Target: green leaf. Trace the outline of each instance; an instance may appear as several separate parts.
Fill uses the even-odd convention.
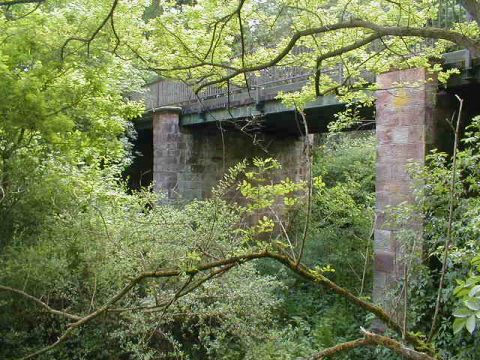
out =
[[[480,299],[473,298],[465,301],[465,305],[470,309],[474,311],[476,311],[480,310]]]
[[[472,315],[472,313],[469,309],[463,308],[457,310],[452,314],[457,318],[466,318]]]
[[[466,320],[466,324],[465,325],[466,329],[471,333],[469,334],[473,334],[474,331],[476,326],[476,317],[473,315]]]
[[[480,291],[480,285],[477,285],[471,289],[469,295],[471,297],[475,297]]]
[[[472,276],[467,279],[466,282],[467,285],[473,285],[478,283],[479,281],[480,283],[480,276],[476,275],[478,276]]]
[[[458,318],[454,320],[453,326],[453,330],[454,334],[456,334],[460,332],[464,327],[466,322],[466,319],[464,318]]]

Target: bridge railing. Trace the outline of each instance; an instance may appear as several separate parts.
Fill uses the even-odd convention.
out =
[[[304,86],[311,75],[311,71],[302,68],[272,67],[262,71],[258,74],[247,74],[247,80],[248,86],[243,87],[232,85],[223,87],[209,86],[196,94],[190,86],[180,81],[162,79],[148,85],[144,93],[131,96],[136,100],[144,99],[146,109],[151,110],[159,107],[175,105],[184,107],[184,111],[198,111],[205,108],[224,108],[234,104],[259,102],[275,98],[281,91],[290,92],[299,90]],[[343,70],[340,66],[326,70],[322,70],[322,73],[327,73],[337,81],[343,81]]]

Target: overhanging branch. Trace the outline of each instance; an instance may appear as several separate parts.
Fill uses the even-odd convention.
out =
[[[197,93],[206,87],[225,82],[239,75],[251,72],[259,71],[277,64],[287,56],[299,40],[304,37],[326,33],[339,30],[354,29],[363,29],[373,32],[369,36],[378,38],[383,36],[410,37],[417,37],[441,40],[446,40],[466,48],[480,50],[480,44],[472,39],[458,32],[450,30],[434,27],[426,27],[418,28],[406,26],[385,26],[358,19],[354,19],[347,21],[318,27],[310,28],[296,32],[290,39],[287,45],[271,60],[257,65],[244,67],[217,79],[199,85],[195,91]],[[323,58],[325,59],[338,56],[341,49],[330,52],[331,56]],[[351,45],[355,49],[355,43]],[[360,39],[359,43],[363,43]],[[345,52],[349,51],[346,48]]]

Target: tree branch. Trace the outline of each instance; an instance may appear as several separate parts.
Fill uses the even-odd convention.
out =
[[[51,307],[39,299],[21,290],[2,285],[0,285],[0,291],[6,291],[17,294],[34,302],[38,305],[43,308],[47,311],[53,314],[62,316],[76,321],[81,319],[81,316],[79,316],[62,311],[51,308]]]
[[[375,40],[381,38],[380,34],[375,33],[363,39],[357,41],[351,44],[323,54],[317,57],[316,61],[317,67],[316,65],[315,82],[315,87],[316,95],[320,97],[320,89],[319,91],[320,83],[320,68],[321,62],[325,60],[357,49],[369,44]]]
[[[384,310],[380,307],[364,300],[356,296],[348,290],[338,285],[323,275],[317,272],[315,272],[301,264],[298,265],[285,256],[277,254],[270,253],[267,257],[274,259],[291,269],[291,270],[305,279],[321,285],[327,288],[336,294],[344,298],[353,304],[373,314],[384,323],[388,327],[402,336],[402,327]],[[415,336],[409,333],[405,335],[406,341],[419,348],[424,347],[424,344]]]
[[[455,95],[459,103],[459,108],[454,135],[454,145],[452,159],[452,172],[450,181],[449,198],[449,207],[447,228],[447,232],[445,240],[441,274],[440,280],[438,286],[434,314],[428,340],[431,340],[436,330],[436,323],[441,304],[441,297],[448,265],[448,259],[450,251],[450,245],[452,241],[453,212],[456,198],[455,185],[456,187],[457,160],[457,156],[460,137],[460,127],[463,105],[463,100],[457,95]]]
[[[360,338],[355,340],[342,343],[329,348],[323,350],[317,353],[310,358],[310,360],[323,360],[325,357],[337,354],[338,353],[351,350],[359,347],[375,345],[371,339],[365,338]]]
[[[366,338],[373,342],[374,344],[388,348],[393,351],[402,356],[403,358],[411,360],[436,360],[435,358],[423,352],[420,352],[408,347],[400,342],[392,338],[370,332],[362,328],[362,332]]]
[[[421,37],[426,38],[446,40],[468,48],[480,50],[480,44],[472,39],[458,32],[434,27],[428,27],[416,28],[405,26],[385,26],[358,19],[353,19],[348,21],[306,29],[294,33],[285,47],[271,60],[261,64],[242,68],[235,71],[218,79],[203,83],[198,86],[195,91],[197,93],[205,87],[225,82],[239,75],[250,72],[258,71],[275,65],[288,55],[299,39],[307,36],[316,35],[333,31],[340,30],[357,28],[369,30],[374,32],[373,36],[377,37],[388,36]],[[337,51],[329,57],[337,56]]]
[[[25,4],[42,3],[46,1],[44,0],[14,0],[10,1],[4,1],[0,2],[0,6],[7,6],[21,4]]]
[[[367,331],[362,328],[361,330],[365,337],[348,342],[342,343],[326,349],[312,356],[310,360],[322,360],[329,356],[334,355],[340,352],[348,351],[359,347],[368,346],[381,346],[389,349],[402,356],[403,359],[414,360],[436,360],[427,354],[426,354],[407,347],[405,345],[394,339]]]
[[[90,45],[91,43],[103,28],[113,15],[114,12],[119,0],[114,0],[108,14],[107,15],[103,20],[101,23],[95,30],[89,38],[73,37],[68,38],[64,43],[61,48],[61,58],[63,61],[65,53],[65,50],[68,44],[72,41],[77,41],[85,43],[87,46],[87,54],[89,53],[90,49]]]

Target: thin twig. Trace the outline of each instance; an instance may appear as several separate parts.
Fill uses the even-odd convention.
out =
[[[402,338],[404,338],[407,333],[407,324],[408,316],[407,318],[408,302],[408,266],[405,262],[404,267],[404,292],[403,313],[403,333]]]
[[[113,15],[114,12],[118,4],[119,0],[114,0],[108,13],[101,23],[95,30],[90,37],[86,38],[78,37],[71,37],[66,40],[62,46],[60,51],[61,55],[61,59],[63,60],[65,56],[65,50],[68,44],[72,41],[78,41],[87,44],[87,54],[89,54],[90,48],[90,44],[104,27]]]
[[[307,202],[306,217],[299,252],[296,263],[298,266],[303,256],[306,239],[307,237],[310,220],[312,207],[313,189],[313,180],[312,151],[310,142],[308,125],[306,119],[306,117],[303,111],[300,111],[296,110],[300,115],[302,119],[304,127],[305,134],[304,135],[305,142],[305,146],[307,170]]]
[[[42,3],[46,1],[44,0],[14,0],[10,1],[4,1],[0,2],[0,6],[8,6],[21,4],[25,4]]]
[[[292,258],[295,259],[294,247],[291,241],[286,228],[283,223],[283,222],[275,210],[271,207],[269,207],[269,208],[271,212],[274,216],[279,224],[283,234],[284,234],[285,238],[287,241],[288,242],[291,253]]]
[[[369,257],[370,247],[370,242],[374,234],[376,222],[376,216],[375,216],[368,239],[367,240],[367,245],[365,251],[365,258],[362,275],[361,286],[359,294],[359,296],[362,296],[365,285],[367,270]]]
[[[457,95],[455,95],[459,103],[459,108],[455,130],[454,139],[453,158],[451,179],[450,186],[449,209],[447,231],[444,247],[443,260],[441,274],[437,292],[434,315],[432,320],[432,324],[428,338],[429,342],[435,333],[437,320],[441,304],[441,298],[445,277],[446,276],[449,253],[449,249],[452,238],[451,234],[452,232],[453,214],[455,198],[456,196],[455,191],[456,179],[457,157],[458,147],[460,132],[460,127],[463,104],[463,100]]]

